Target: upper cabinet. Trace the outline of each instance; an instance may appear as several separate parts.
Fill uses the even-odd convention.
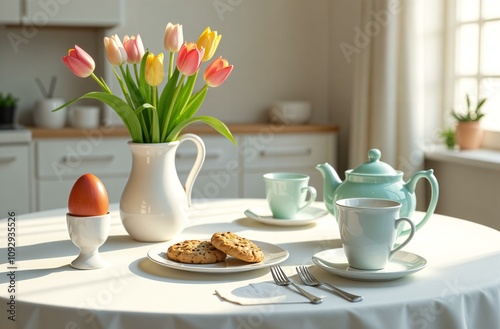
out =
[[[21,8],[21,4],[22,0],[0,0],[0,23],[5,24],[19,24],[21,21],[22,12]]]
[[[34,25],[39,27],[46,26],[67,26],[90,27],[111,27],[117,25],[121,22],[123,9],[122,0],[108,0],[104,1],[100,0],[0,0],[0,24],[17,24]]]

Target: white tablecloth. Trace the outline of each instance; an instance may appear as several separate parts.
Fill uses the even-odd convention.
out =
[[[110,237],[99,250],[110,266],[98,270],[75,270],[68,265],[79,253],[68,237],[64,209],[35,213],[17,218],[16,227],[15,279],[10,281],[7,242],[7,220],[0,220],[0,252],[2,263],[0,282],[0,329],[8,328],[15,324],[20,328],[104,328],[108,329],[167,328],[390,328],[398,329],[431,328],[500,328],[500,232],[466,221],[435,214],[404,250],[417,254],[427,259],[429,265],[421,271],[398,280],[383,282],[363,282],[344,279],[312,265],[312,271],[318,278],[365,297],[361,303],[350,303],[324,290],[325,301],[318,305],[304,303],[243,306],[224,301],[214,294],[215,290],[241,287],[247,284],[272,280],[268,269],[229,274],[210,274],[186,272],[167,268],[154,263],[147,258],[147,251],[158,244],[139,243],[129,237],[121,225],[116,205],[112,205],[112,224]],[[282,264],[286,272],[296,279],[295,266],[312,264],[311,256],[320,251],[341,246],[336,220],[329,214],[313,225],[301,227],[283,227],[266,225],[245,217],[243,213],[248,207],[265,205],[265,200],[245,199],[198,202],[193,206],[189,225],[177,239],[207,239],[213,232],[232,231],[248,238],[276,244],[288,250],[291,256]],[[9,319],[9,298],[15,297],[15,323]],[[8,292],[13,284],[16,293]],[[316,203],[316,207],[324,207],[323,203]]]

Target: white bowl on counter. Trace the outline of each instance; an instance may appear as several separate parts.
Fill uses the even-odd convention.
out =
[[[312,107],[311,103],[303,101],[282,101],[273,103],[270,109],[269,114],[271,123],[275,123],[287,125],[296,124],[305,124],[309,122],[311,118],[312,112]]]

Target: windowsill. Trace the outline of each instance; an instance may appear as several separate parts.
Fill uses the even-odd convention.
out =
[[[488,149],[466,150],[462,151],[456,150],[448,150],[443,146],[435,146],[432,148],[425,152],[425,158],[430,160],[448,162],[448,163],[461,164],[486,169],[500,170],[500,150]]]

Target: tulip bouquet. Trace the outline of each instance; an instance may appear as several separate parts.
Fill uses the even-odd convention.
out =
[[[99,92],[90,92],[67,103],[54,111],[58,110],[80,99],[87,98],[96,99],[108,105],[118,114],[130,133],[133,143],[159,143],[175,141],[184,128],[194,122],[204,122],[236,144],[232,134],[224,123],[212,116],[194,116],[203,102],[209,87],[217,87],[223,83],[232,71],[233,66],[221,57],[214,60],[207,66],[203,75],[206,84],[199,90],[194,92],[195,83],[202,63],[211,60],[222,37],[207,27],[196,42],[184,42],[182,25],[167,23],[164,40],[165,49],[170,53],[165,87],[161,92],[157,88],[165,81],[164,56],[163,52],[156,55],[144,49],[140,35],[123,37],[123,43],[116,35],[104,38],[105,52],[122,91],[122,98],[113,94],[105,81],[94,74],[95,63],[92,57],[78,46],[68,51],[68,55],[63,57],[64,62],[76,76],[83,78],[92,77],[103,90]]]

